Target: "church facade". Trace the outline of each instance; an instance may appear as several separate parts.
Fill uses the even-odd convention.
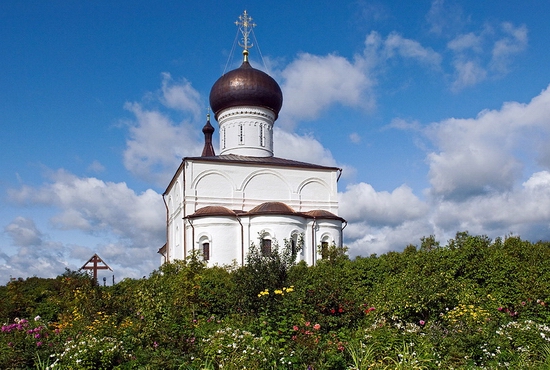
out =
[[[184,157],[163,195],[166,211],[167,242],[159,251],[162,263],[186,258],[193,252],[199,252],[208,265],[244,264],[252,242],[265,254],[287,242],[293,247],[301,245],[297,258],[313,266],[322,255],[321,249],[329,245],[342,245],[345,220],[338,216],[337,182],[341,173],[341,169],[296,161],[273,156],[273,127],[282,106],[283,98],[281,90],[276,81],[265,73],[252,67],[248,60],[248,50],[245,46],[242,66],[223,75],[213,86],[210,93],[210,105],[219,127],[219,154],[215,155],[211,137],[215,131],[208,118],[203,130],[205,142],[201,157]]]

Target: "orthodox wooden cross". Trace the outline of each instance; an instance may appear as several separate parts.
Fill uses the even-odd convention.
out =
[[[95,254],[79,269],[82,270],[92,270],[93,272],[93,277],[95,284],[98,284],[97,277],[97,271],[100,270],[107,269],[113,271],[97,254]]]

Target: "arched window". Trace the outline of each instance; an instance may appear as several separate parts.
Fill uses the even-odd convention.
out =
[[[271,237],[267,234],[263,235],[260,241],[261,245],[260,246],[262,256],[270,256],[272,252],[272,242]]]
[[[201,248],[202,256],[204,261],[209,261],[210,257],[210,244],[207,240],[207,242],[202,243]]]
[[[330,256],[328,256],[329,250],[329,235],[324,235],[321,239],[321,257],[322,259],[326,259]]]
[[[211,257],[211,241],[209,237],[207,236],[203,236],[199,238],[199,249],[200,257],[201,255],[203,261],[209,261]]]

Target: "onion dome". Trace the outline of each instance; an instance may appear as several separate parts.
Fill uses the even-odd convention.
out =
[[[295,214],[295,211],[289,206],[284,203],[280,202],[265,202],[255,207],[248,212],[250,214]]]
[[[253,68],[245,56],[245,59],[240,67],[225,74],[216,81],[211,90],[209,99],[211,108],[217,118],[219,113],[226,108],[241,106],[251,106],[268,108],[275,113],[275,120],[282,106],[283,97],[280,87],[274,79],[264,72],[257,69]]]
[[[205,142],[202,153],[201,157],[210,157],[215,156],[215,152],[212,143],[212,135],[215,131],[214,127],[210,124],[210,114],[208,114],[207,117],[207,121],[205,125],[202,130],[203,133],[205,138]]]

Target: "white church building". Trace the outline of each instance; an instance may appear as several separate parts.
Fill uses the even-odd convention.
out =
[[[247,39],[251,20],[246,13],[240,17],[244,41],[243,61],[240,67],[225,74],[216,81],[210,92],[210,107],[219,126],[219,154],[216,155],[212,143],[212,136],[215,130],[211,124],[209,115],[203,130],[205,142],[201,157],[185,157],[170,182],[163,195],[166,211],[167,242],[159,251],[162,263],[184,259],[196,250],[209,265],[244,264],[252,242],[266,254],[277,245],[283,246],[285,240],[293,246],[300,242],[302,247],[296,258],[314,266],[321,257],[321,248],[333,244],[342,246],[345,220],[338,216],[337,183],[342,169],[273,157],[273,129],[283,102],[282,92],[276,81],[266,73],[252,67],[248,60],[249,43]]]

